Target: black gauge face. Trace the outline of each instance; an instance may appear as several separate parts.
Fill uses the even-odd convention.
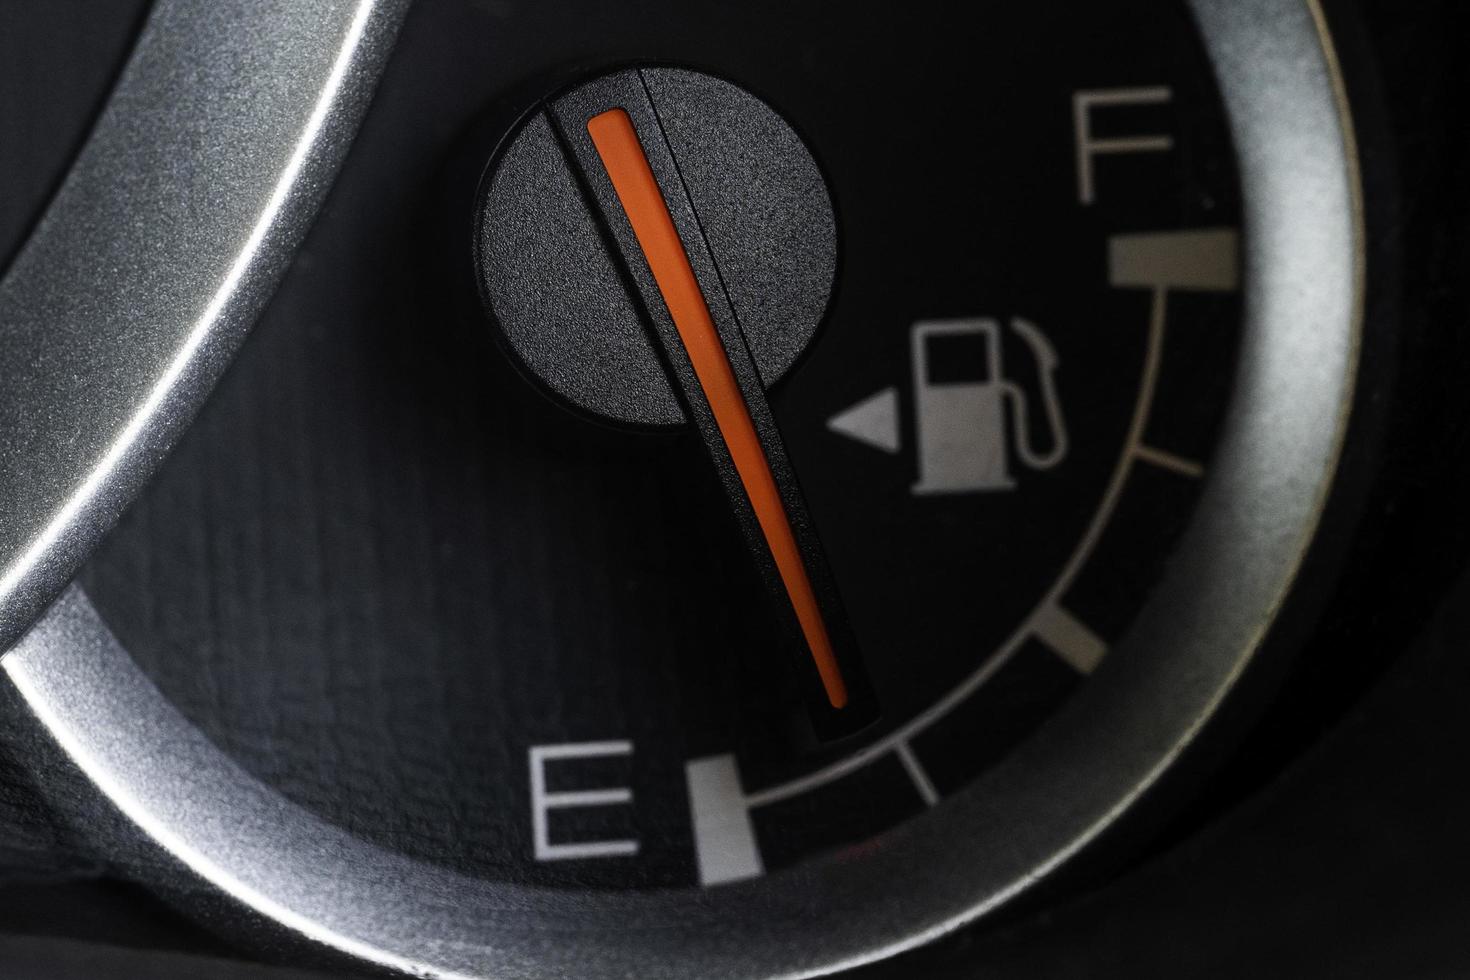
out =
[[[592,1],[549,5],[424,4],[411,13],[373,113],[309,243],[231,375],[154,486],[91,565],[83,581],[113,630],[183,711],[246,768],[300,803],[380,844],[494,880],[601,889],[719,886],[814,861],[857,859],[881,835],[962,791],[1047,722],[1108,658],[1163,577],[1202,486],[1233,387],[1239,337],[1239,210],[1233,151],[1211,70],[1183,3],[906,4],[861,17],[844,5],[659,3],[657,15]],[[722,396],[686,328],[703,317],[734,383]],[[763,464],[775,497],[756,503]]]

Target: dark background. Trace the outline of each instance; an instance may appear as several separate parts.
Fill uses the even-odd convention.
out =
[[[873,976],[1443,976],[1470,970],[1467,942],[1470,800],[1464,776],[1470,733],[1464,702],[1470,691],[1470,583],[1458,582],[1467,548],[1466,368],[1467,173],[1465,36],[1454,1],[1334,3],[1333,16],[1357,98],[1380,263],[1374,327],[1398,337],[1396,383],[1369,394],[1387,419],[1345,572],[1278,698],[1262,712],[1239,751],[1134,857],[998,922],[873,972]],[[65,828],[53,826],[27,789],[25,773],[0,768],[0,961],[9,977],[258,975],[191,955],[229,956],[230,948],[129,887],[107,880],[105,857],[89,855]],[[127,44],[137,13],[126,6],[20,2],[0,6],[0,38],[24,37],[26,57],[0,58],[0,131],[46,132],[53,144],[0,147],[0,256],[9,256],[64,167]],[[76,120],[75,125],[36,126],[35,120]]]

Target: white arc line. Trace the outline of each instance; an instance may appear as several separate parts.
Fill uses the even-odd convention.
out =
[[[1135,451],[1151,413],[1160,367],[1168,304],[1168,290],[1162,287],[1153,289],[1148,327],[1148,341],[1139,393],[1127,438],[1103,498],[1079,544],[1048,594],[1042,599],[1031,619],[1023,623],[978,669],[937,702],[887,736],[813,773],[751,793],[746,801],[753,809],[790,798],[854,772],[924,729],[956,707],[1000,670],[1034,632],[1033,617],[1060,599],[1085,564],[1111,518],[1135,462]]]

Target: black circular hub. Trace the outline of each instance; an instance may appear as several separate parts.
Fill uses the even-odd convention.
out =
[[[642,255],[622,247],[626,217],[596,191],[604,175],[579,157],[589,117],[613,106],[628,111],[686,250],[711,281],[705,285],[731,313],[766,387],[783,377],[810,343],[827,308],[836,268],[836,227],[827,185],[810,153],[788,123],[768,105],[729,82],[690,70],[649,66],[608,74],[559,94],[525,118],[496,154],[483,186],[477,238],[478,264],[486,304],[502,341],[527,374],[559,399],[607,421],[649,426],[679,424],[687,416],[660,356],[647,310],[661,299],[645,287]]]

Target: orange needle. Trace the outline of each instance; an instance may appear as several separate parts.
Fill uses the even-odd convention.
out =
[[[821,610],[766,453],[701,289],[628,112],[619,108],[600,113],[588,121],[588,130],[637,239],[705,395],[771,553],[833,709],[847,705],[848,693]]]

